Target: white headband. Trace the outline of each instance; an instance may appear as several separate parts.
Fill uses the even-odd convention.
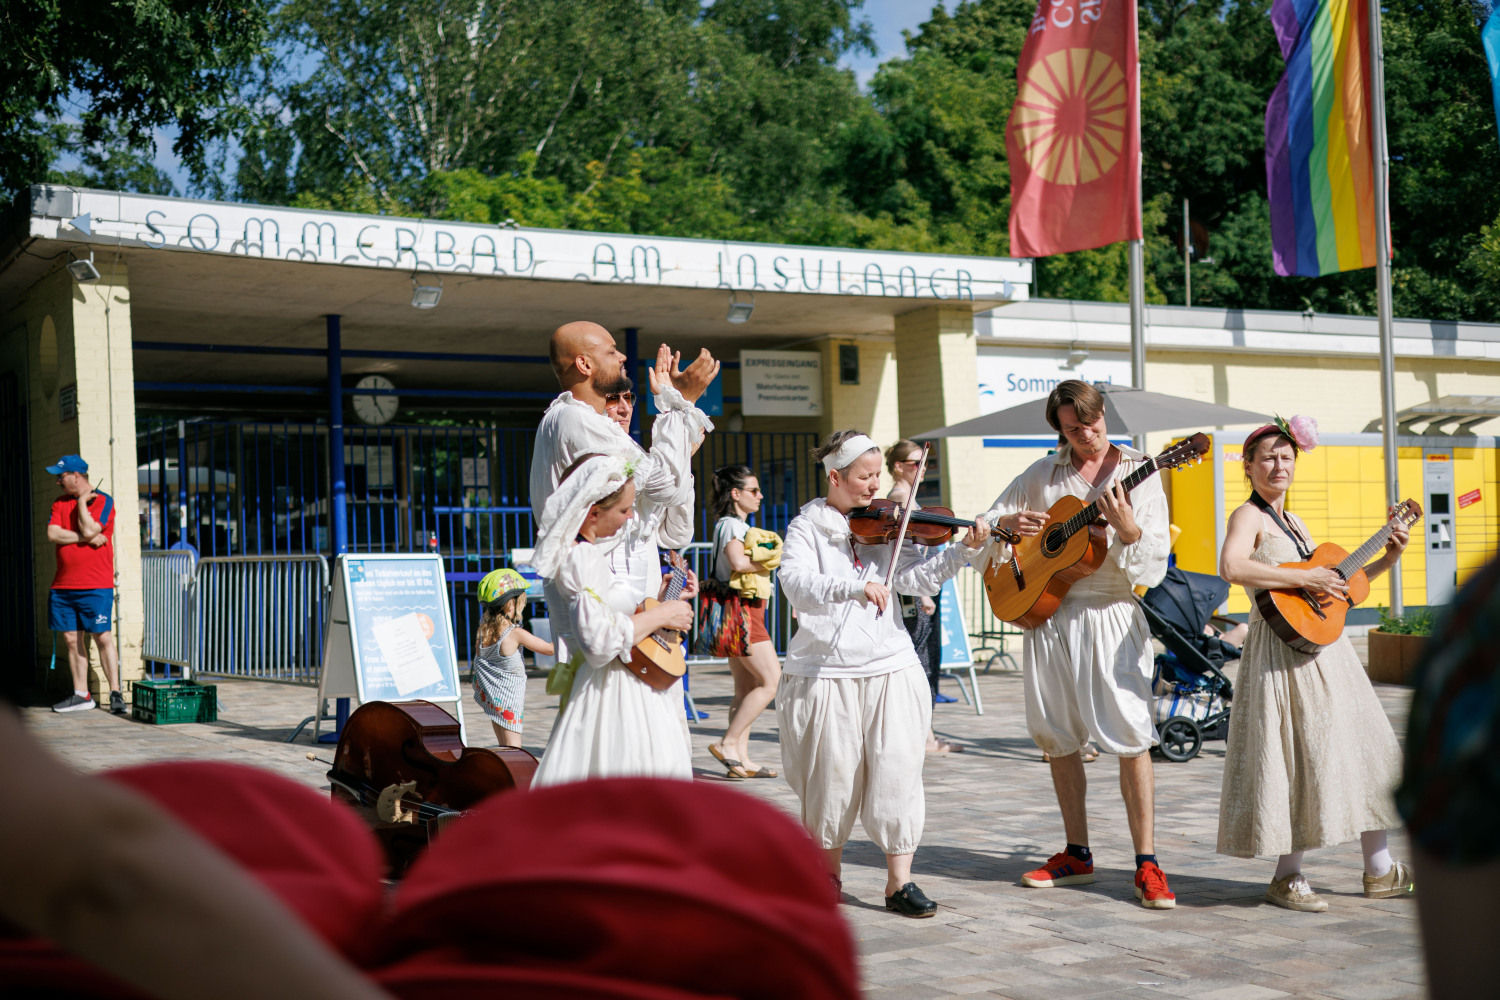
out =
[[[623,487],[633,474],[633,463],[616,456],[599,456],[585,461],[548,498],[541,517],[532,565],[541,576],[547,579],[555,577],[564,558],[593,505]]]
[[[839,448],[822,459],[825,468],[828,472],[845,470],[859,457],[871,450],[879,451],[879,445],[866,435],[860,434],[846,440]]]

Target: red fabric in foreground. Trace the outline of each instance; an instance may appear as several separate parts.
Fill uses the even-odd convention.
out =
[[[384,863],[373,835],[357,815],[325,794],[268,771],[239,765],[204,762],[174,762],[111,770],[100,775],[149,797],[249,871],[336,950],[356,960],[363,959],[381,912]]]
[[[249,767],[221,763],[171,762],[114,770],[99,775],[149,798],[249,871],[335,949],[356,960],[364,958],[381,911],[383,860],[371,833],[351,811],[314,790],[273,773]],[[45,940],[32,937],[0,937],[0,995],[94,998],[131,998],[143,995]],[[172,962],[172,941],[163,941],[160,962]]]
[[[802,829],[778,810],[744,793],[704,783],[611,778],[497,797],[450,827],[414,865],[396,894],[380,952],[389,964],[376,978],[402,998],[489,996],[500,983],[525,984],[524,996],[553,998],[647,998],[750,997],[857,998],[856,958],[821,856]]]

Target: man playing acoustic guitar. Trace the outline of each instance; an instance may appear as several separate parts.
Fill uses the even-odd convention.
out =
[[[1087,821],[1086,782],[1080,751],[1091,741],[1120,760],[1120,782],[1136,856],[1135,894],[1147,908],[1173,908],[1176,900],[1154,855],[1154,779],[1149,751],[1158,740],[1151,713],[1152,650],[1147,622],[1133,599],[1133,586],[1158,584],[1165,575],[1170,544],[1167,502],[1158,476],[1147,477],[1128,494],[1119,482],[1149,458],[1133,449],[1110,444],[1106,434],[1104,399],[1090,383],[1069,379],[1053,389],[1046,406],[1047,422],[1065,438],[1056,453],[1034,463],[1006,489],[990,510],[1000,515],[996,526],[1023,536],[1039,534],[1048,517],[1044,512],[1065,495],[1096,503],[1106,522],[1107,555],[1098,571],[1075,582],[1051,617],[1026,632],[1024,642],[1024,689],[1028,730],[1039,747],[1047,753],[1067,839],[1066,849],[1021,878],[1026,886],[1045,887],[1094,882]],[[1009,559],[1009,546],[996,540],[990,559]]]

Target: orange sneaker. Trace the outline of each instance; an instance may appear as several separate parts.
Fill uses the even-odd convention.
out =
[[[1135,878],[1135,895],[1146,908],[1165,909],[1175,908],[1176,902],[1175,894],[1170,891],[1165,875],[1156,863],[1147,861],[1138,868]]]
[[[1022,884],[1031,887],[1049,887],[1092,883],[1094,878],[1092,862],[1084,862],[1063,851],[1051,857],[1043,867],[1024,874],[1021,879]]]

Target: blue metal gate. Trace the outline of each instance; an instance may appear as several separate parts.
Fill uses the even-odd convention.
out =
[[[444,557],[459,647],[467,657],[478,623],[477,582],[491,570],[509,564],[510,550],[535,544],[528,483],[535,429],[485,426],[390,426],[377,428],[345,427],[346,511],[350,552],[438,552]],[[153,419],[138,426],[138,478],[145,549],[191,546],[200,557],[331,555],[328,427],[312,423]],[[803,433],[711,434],[694,458],[700,540],[711,537],[713,519],[709,508],[714,468],[727,464],[747,464],[755,470],[766,493],[759,523],[781,533],[802,504],[819,493],[811,452],[816,435]]]

